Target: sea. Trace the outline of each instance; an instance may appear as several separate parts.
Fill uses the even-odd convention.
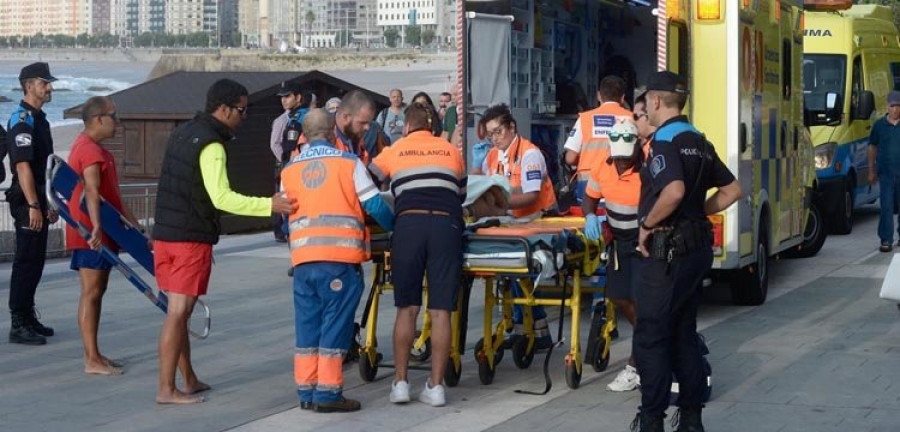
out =
[[[50,62],[51,74],[59,79],[53,85],[54,89],[51,102],[43,106],[52,127],[81,123],[81,119],[64,119],[62,114],[65,110],[83,103],[92,96],[106,95],[123,90],[146,81],[155,63],[149,62],[107,62],[75,61]],[[0,102],[0,118],[4,127],[23,95],[18,77],[21,68],[29,62],[19,61],[0,60],[0,100],[10,99],[6,102]]]

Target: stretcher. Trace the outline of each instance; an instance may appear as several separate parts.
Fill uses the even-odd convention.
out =
[[[75,219],[69,211],[68,205],[76,187],[81,180],[80,176],[61,158],[51,154],[47,160],[47,169],[45,177],[46,185],[45,189],[49,205],[66,223],[75,228],[82,238],[88,241],[91,237],[91,231],[83,224]],[[149,238],[133,225],[119,212],[101,197],[101,226],[104,233],[123,250],[133,257],[139,265],[154,276],[153,252],[148,246]],[[167,297],[165,293],[156,291],[133,270],[114,252],[102,244],[100,251],[103,258],[109,262],[150,301],[163,312],[167,313]],[[209,307],[202,301],[197,299],[203,328],[196,331],[191,329],[189,334],[204,340],[209,334],[211,320]],[[83,211],[87,212],[84,201],[80,205]]]
[[[362,379],[368,383],[375,380],[379,367],[394,367],[394,365],[382,362],[383,356],[378,351],[378,344],[376,333],[380,296],[394,289],[391,280],[390,241],[390,233],[380,232],[378,227],[370,227],[373,231],[370,241],[374,271],[371,287],[360,326],[365,329],[365,337],[359,348],[359,372]],[[469,289],[460,289],[455,309],[451,314],[451,336],[450,357],[444,376],[444,383],[450,387],[456,386],[461,376],[462,366],[462,356],[465,343],[468,315]],[[416,334],[410,354],[410,361],[409,369],[428,370],[427,366],[415,363],[424,363],[430,358],[431,352],[430,332],[431,328],[430,316],[425,309],[421,311],[422,327]],[[428,287],[424,285],[423,304],[427,304]],[[465,287],[470,285],[461,281],[461,286]]]
[[[567,386],[574,389],[579,387],[582,374],[583,360],[580,342],[580,318],[583,294],[603,292],[603,287],[589,287],[583,284],[582,277],[591,275],[601,265],[603,246],[602,241],[590,241],[581,231],[585,219],[579,217],[541,218],[528,223],[481,228],[465,238],[464,273],[470,280],[483,279],[485,298],[483,336],[476,344],[474,351],[479,368],[479,380],[486,385],[493,381],[497,366],[503,357],[504,350],[508,348],[517,367],[525,369],[531,365],[536,349],[536,342],[531,307],[557,305],[571,313],[570,345],[564,361]],[[609,363],[609,349],[612,331],[615,327],[615,314],[611,302],[606,302],[604,320],[597,330],[591,332],[596,341],[588,344],[595,352],[589,355],[595,369],[604,370]],[[512,305],[523,305],[523,335],[504,340],[506,333],[512,330]],[[512,283],[520,285],[524,297],[513,296]],[[497,306],[501,312],[501,319],[494,325],[492,311]],[[547,298],[551,294],[557,294],[559,298]]]

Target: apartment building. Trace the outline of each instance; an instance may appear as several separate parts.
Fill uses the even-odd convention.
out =
[[[406,28],[411,25],[418,25],[422,31],[430,30],[434,32],[436,40],[442,43],[451,43],[455,36],[455,16],[457,0],[377,0],[377,24],[382,30],[393,29],[397,30],[401,37],[401,41],[405,42]]]
[[[91,5],[89,0],[32,0],[26,1],[0,0],[0,37],[17,36],[29,36],[41,33],[46,35],[53,34],[61,34],[73,36],[83,33],[91,33],[92,25]]]

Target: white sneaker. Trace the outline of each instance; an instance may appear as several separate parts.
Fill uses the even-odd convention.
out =
[[[389,398],[390,402],[398,404],[406,403],[410,401],[409,390],[409,385],[407,381],[398,381],[392,383],[391,392]]]
[[[430,405],[433,407],[440,407],[446,405],[444,385],[438,385],[431,387],[427,381],[425,387],[418,397],[419,401]]]
[[[629,365],[626,365],[625,369],[619,373],[613,381],[606,386],[609,391],[622,392],[631,391],[637,389],[640,385],[640,377],[635,368]]]

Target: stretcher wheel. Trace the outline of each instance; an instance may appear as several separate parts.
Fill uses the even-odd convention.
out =
[[[502,343],[494,354],[494,366],[496,367],[502,360],[504,356],[504,350]],[[479,352],[482,352],[484,347],[484,342],[483,337],[476,343],[474,353],[475,351],[476,358],[479,358]]]
[[[590,357],[589,356],[591,365],[595,372],[602,372],[606,370],[609,364],[610,358],[609,351],[606,351],[607,341],[606,339],[601,337],[592,345],[593,351]]]
[[[450,357],[447,367],[445,371],[444,379],[444,383],[449,387],[454,387],[458,384],[461,377],[461,360],[459,366],[457,366],[453,359]]]
[[[484,341],[482,337],[476,344],[474,352],[478,363],[478,373],[480,382],[484,385],[490,385],[494,379],[496,363],[499,363],[500,358],[498,357],[498,353],[502,353],[502,349],[498,350],[494,357],[494,365],[490,365],[487,359],[487,357],[484,351]]]
[[[574,389],[578,389],[580,385],[581,375],[577,368],[574,360],[566,360],[565,373],[566,382],[569,388]]]
[[[424,345],[416,349],[415,342],[413,346],[410,351],[410,358],[415,361],[419,362],[423,362],[427,361],[430,357],[432,348],[431,345],[430,337],[425,340]],[[414,342],[417,341],[421,335],[421,331],[416,331],[415,335]]]
[[[383,357],[380,353],[376,353],[376,359],[373,365],[368,354],[363,352],[364,353],[360,353],[359,368],[360,375],[363,380],[367,382],[371,382],[375,379],[378,369],[378,364]]]
[[[521,369],[526,369],[530,367],[534,358],[536,344],[532,344],[531,350],[528,350],[528,338],[520,335],[515,335],[511,345],[513,360],[516,366]]]

